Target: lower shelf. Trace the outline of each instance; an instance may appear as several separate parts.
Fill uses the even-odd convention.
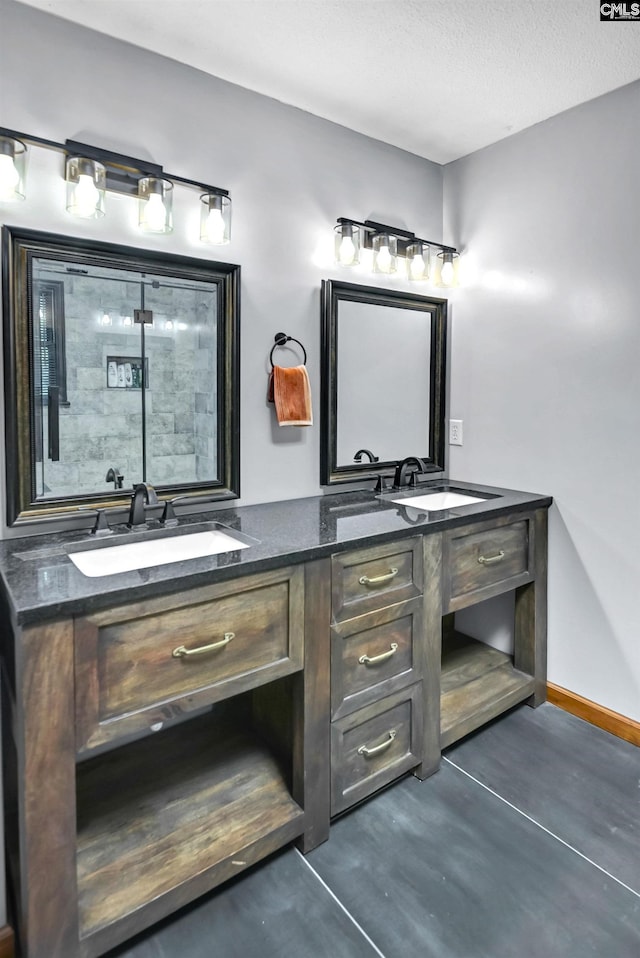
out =
[[[178,889],[183,903],[258,860],[264,854],[302,834],[304,813],[292,798],[277,761],[267,747],[251,731],[231,732],[208,715],[78,765],[78,812],[77,861],[80,934],[84,939],[154,903],[148,917],[153,921],[158,899]],[[127,936],[151,922],[140,915],[126,926]],[[184,897],[190,882],[195,894]]]
[[[445,748],[512,706],[529,697],[534,691],[534,678],[514,668],[512,658],[508,655],[460,633],[455,633],[443,642],[441,674],[441,709],[440,740],[441,748]]]

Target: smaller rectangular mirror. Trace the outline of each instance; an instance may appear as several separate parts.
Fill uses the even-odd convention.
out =
[[[447,307],[447,300],[390,290],[331,281],[322,281],[321,482],[326,485],[357,480],[388,470],[406,456],[419,455],[429,473],[444,472],[444,449]]]

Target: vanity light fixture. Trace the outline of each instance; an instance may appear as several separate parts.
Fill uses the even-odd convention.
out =
[[[172,232],[172,203],[174,187],[178,185],[198,189],[203,206],[201,221],[206,221],[206,228],[201,227],[200,238],[209,244],[222,245],[230,242],[231,200],[227,190],[164,172],[160,165],[71,140],[62,143],[0,127],[0,203],[25,197],[25,178],[28,147],[37,147],[55,150],[65,155],[64,173],[67,186],[66,210],[71,214],[85,218],[100,218],[106,211],[105,193],[113,192],[138,198],[138,224],[143,231],[162,234]]]
[[[406,259],[407,275],[410,280],[418,281],[427,280],[430,273],[430,246],[424,242],[420,240],[408,244],[406,251]]]
[[[427,281],[430,277],[431,248],[439,249],[438,255],[442,262],[438,278],[438,285],[443,286],[455,285],[454,259],[460,255],[455,248],[418,237],[412,232],[370,220],[358,221],[340,217],[335,228],[335,257],[338,264],[346,267],[357,266],[360,248],[373,250],[373,270],[377,273],[392,274],[398,270],[400,257],[404,260],[407,278],[412,281]]]
[[[0,129],[0,202],[25,200],[25,187],[27,148],[24,141],[8,134],[11,132]]]
[[[438,255],[442,262],[440,270],[440,285],[444,287],[450,287],[455,285],[455,267],[454,260],[460,256],[455,250],[447,250],[443,249]]]
[[[104,216],[105,209],[104,202],[105,193],[106,171],[104,165],[97,161],[80,156],[67,157],[65,168],[67,188],[66,208],[69,213],[84,218],[98,218]]]
[[[356,266],[359,262],[360,240],[361,231],[359,225],[353,222],[340,219],[337,226],[334,228],[335,234],[335,258],[337,263],[342,266],[347,267]]]
[[[231,204],[229,196],[220,191],[209,191],[201,195],[201,217],[200,238],[202,242],[214,245],[226,245],[230,240]]]
[[[170,181],[162,177],[143,177],[138,182],[139,210],[139,226],[144,232],[161,233],[170,233],[173,229],[172,215],[173,185]]]
[[[389,274],[395,273],[397,269],[397,238],[393,234],[384,232],[385,233],[375,233],[372,238],[373,252],[373,272]]]

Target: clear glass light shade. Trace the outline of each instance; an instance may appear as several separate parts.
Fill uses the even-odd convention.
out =
[[[459,254],[453,251],[447,250],[443,250],[437,255],[441,261],[440,272],[439,285],[443,287],[451,287],[456,285],[457,264],[456,264]]]
[[[4,136],[0,136],[0,202],[10,202],[25,199],[26,192],[25,190],[27,147],[22,141]]]
[[[406,254],[407,277],[413,281],[423,281],[429,279],[430,267],[430,248],[428,244],[419,241],[407,245]]]
[[[98,218],[103,216],[105,212],[104,200],[105,196],[106,174],[105,167],[99,162],[81,157],[68,157],[66,163],[66,176],[67,190],[66,209],[70,214],[84,218]]]
[[[355,266],[359,263],[360,245],[360,230],[357,225],[349,223],[340,223],[335,228],[335,259],[338,264],[345,267]]]
[[[202,242],[212,245],[225,245],[230,242],[231,230],[231,199],[227,195],[215,193],[205,193],[200,197],[201,203],[200,238]]]
[[[373,268],[374,272],[388,274],[395,273],[397,269],[397,241],[396,237],[390,234],[381,233],[374,235],[372,241],[374,254],[373,259]]]
[[[142,177],[138,183],[139,209],[139,226],[144,232],[159,233],[168,233],[172,231],[172,215],[173,185],[169,180],[153,177]]]

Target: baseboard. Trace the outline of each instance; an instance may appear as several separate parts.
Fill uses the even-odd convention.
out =
[[[619,737],[635,745],[640,747],[640,723],[561,687],[548,682],[547,687],[547,701],[585,720],[590,723]]]
[[[12,929],[8,926],[0,927],[0,958],[14,958],[14,934]]]

